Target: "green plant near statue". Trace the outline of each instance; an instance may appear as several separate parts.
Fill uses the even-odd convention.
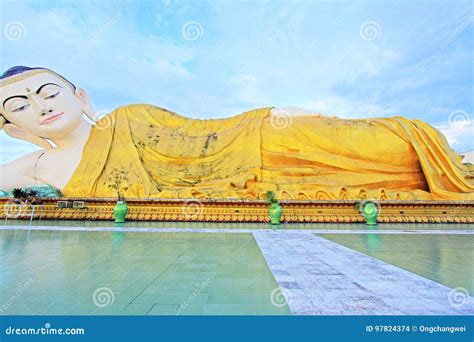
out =
[[[265,200],[270,204],[269,213],[270,223],[273,225],[278,225],[281,223],[281,219],[283,211],[281,206],[278,201],[274,192],[272,191],[267,191],[265,195]]]
[[[38,195],[37,191],[33,190],[24,190],[20,188],[16,188],[12,190],[12,195],[15,199],[13,201],[19,204],[25,204],[38,205],[42,203],[41,199],[37,197],[39,196]]]
[[[122,194],[122,190],[127,192],[128,188],[128,172],[123,169],[113,169],[110,176],[108,177],[107,182],[108,187],[115,190],[117,194],[117,201],[113,211],[115,223],[124,223],[128,212],[128,207],[125,198]]]

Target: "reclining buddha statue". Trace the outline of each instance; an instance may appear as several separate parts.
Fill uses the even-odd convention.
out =
[[[0,189],[6,190],[47,184],[58,189],[67,197],[117,197],[117,190],[126,198],[212,198],[261,199],[269,189],[280,199],[307,199],[330,200],[347,199],[474,200],[473,164],[463,164],[462,157],[452,150],[443,134],[425,122],[400,117],[360,119],[346,119],[331,117],[292,108],[258,108],[229,118],[204,120],[187,118],[162,108],[145,104],[126,105],[97,120],[86,93],[62,76],[49,69],[18,66],[9,69],[0,76],[1,125],[7,135],[39,145],[42,149],[1,166]]]

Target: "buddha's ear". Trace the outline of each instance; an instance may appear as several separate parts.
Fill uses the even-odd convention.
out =
[[[75,94],[76,98],[82,103],[83,107],[83,113],[91,120],[95,122],[98,120],[98,119],[95,112],[92,107],[91,102],[90,104],[89,98],[87,94],[84,90],[79,88],[80,89],[76,89]]]
[[[48,149],[53,147],[47,140],[41,137],[37,136],[33,134],[27,130],[17,125],[10,123],[6,123],[2,126],[6,134],[14,138],[30,142],[31,143],[43,148]]]

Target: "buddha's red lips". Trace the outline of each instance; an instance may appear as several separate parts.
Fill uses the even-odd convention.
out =
[[[50,116],[40,122],[40,125],[46,124],[51,122],[55,120],[59,117],[65,113],[63,112],[53,115]]]

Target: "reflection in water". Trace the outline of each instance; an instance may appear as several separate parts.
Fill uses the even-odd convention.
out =
[[[123,243],[127,232],[115,231],[114,230],[111,234],[112,244],[112,250],[119,249]]]
[[[474,235],[464,235],[458,234],[454,235],[430,234],[318,234],[318,235],[357,251],[374,257],[453,288],[461,286],[474,295],[474,273],[472,261],[474,257]]]
[[[233,223],[205,222],[169,222],[147,221],[128,221],[121,224],[120,227],[133,228],[198,228],[253,229],[272,228],[270,224],[254,223],[243,223],[245,222]],[[438,223],[434,224],[424,223],[415,224],[411,223],[377,223],[377,229],[384,230],[474,230],[474,224],[448,224]],[[349,230],[365,230],[367,226],[363,223],[281,223],[281,229],[326,229]],[[54,226],[85,227],[89,228],[98,227],[114,227],[114,221],[76,220],[78,221],[66,220],[42,220],[40,221],[33,221],[33,226]],[[25,226],[29,225],[29,220],[8,220],[6,226]]]
[[[382,242],[382,241],[379,234],[362,234],[361,238],[363,239],[367,248],[368,254],[372,254],[376,253],[379,249]],[[377,231],[378,230],[378,226],[377,224],[375,225],[367,226],[367,230]]]

